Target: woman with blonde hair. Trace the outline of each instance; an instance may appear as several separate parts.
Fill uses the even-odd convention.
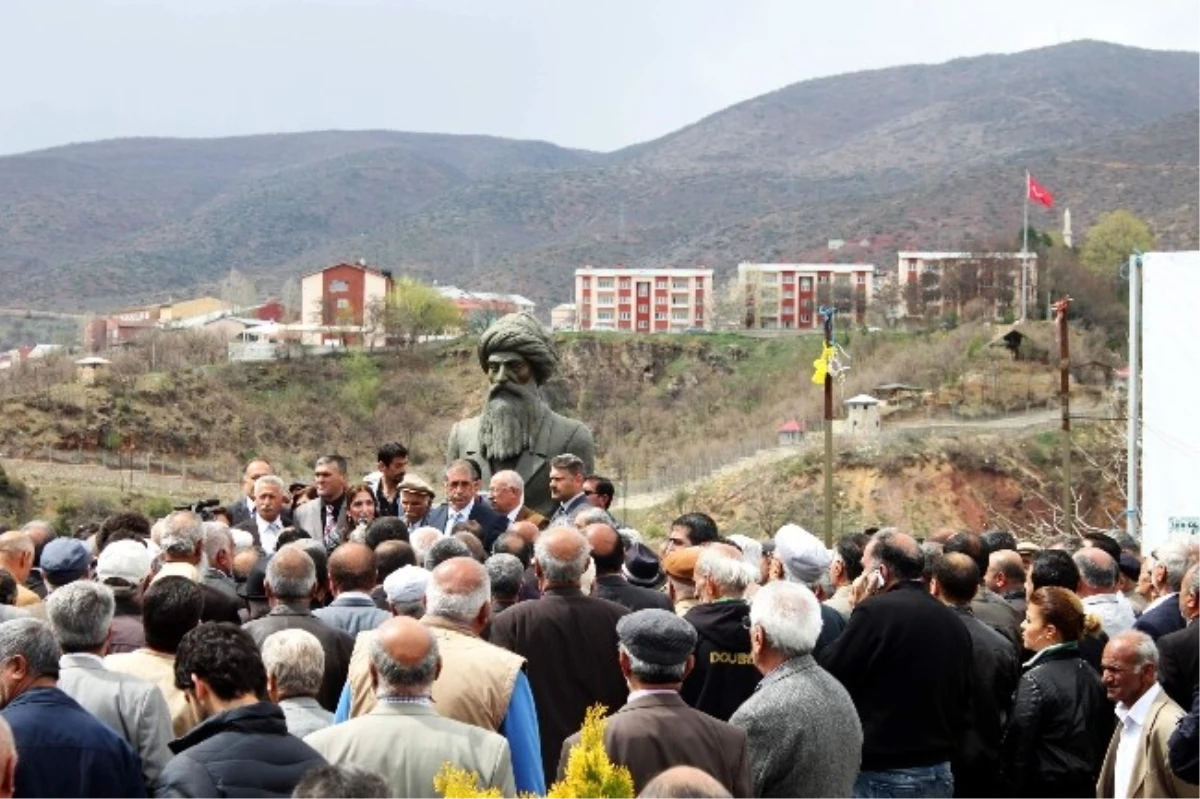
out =
[[[1028,599],[1025,619],[1021,626],[1025,647],[1036,654],[1026,663],[1014,697],[1013,708],[1001,745],[1006,783],[999,795],[1057,797],[1094,797],[1095,783],[1112,731],[1113,715],[1098,673],[1079,656],[1079,641],[1086,636],[1097,636],[1101,632],[1099,620],[1086,614],[1078,595],[1064,588],[1051,586],[1035,589]]]

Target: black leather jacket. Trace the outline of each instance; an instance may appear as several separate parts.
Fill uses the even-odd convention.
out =
[[[1112,706],[1107,700],[1104,688],[1096,672],[1080,658],[1077,644],[1068,644],[1043,651],[1026,669],[1019,682],[1014,697],[1013,710],[1001,744],[1007,795],[1019,797],[1093,796],[1095,784],[1115,723]]]

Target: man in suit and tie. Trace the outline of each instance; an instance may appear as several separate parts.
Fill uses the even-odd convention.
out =
[[[524,504],[524,480],[515,470],[503,470],[492,475],[489,485],[489,501],[495,510],[506,517],[509,524],[521,521],[528,521],[536,525],[540,531],[548,525],[548,519]]]
[[[471,462],[466,460],[456,460],[445,469],[445,493],[447,502],[429,512],[426,524],[442,531],[445,536],[451,535],[456,524],[474,521],[481,525],[483,536],[482,541],[486,551],[490,551],[494,542],[508,527],[508,519],[494,510],[486,502],[480,501],[477,494],[475,469]]]
[[[534,317],[527,313],[514,313],[497,320],[481,335],[478,346],[478,359],[491,384],[483,412],[478,416],[458,422],[451,430],[446,459],[470,458],[479,465],[482,480],[490,481],[491,474],[504,469],[515,469],[525,481],[525,504],[544,515],[550,513],[553,506],[549,488],[548,460],[558,454],[572,452],[585,462],[585,474],[591,471],[594,460],[594,442],[590,430],[579,421],[565,417],[550,409],[539,389],[556,371],[559,362],[551,337]]]
[[[716,778],[732,796],[752,796],[745,731],[687,706],[678,693],[683,680],[693,664],[697,635],[693,626],[670,610],[648,609],[626,615],[617,622],[620,668],[630,690],[627,703],[607,720],[603,745],[613,763],[629,768],[636,791],[641,791],[650,780],[666,769],[681,765],[699,767]],[[580,732],[564,740],[558,767],[560,777],[564,774],[572,747],[580,741]]]
[[[551,497],[556,504],[548,526],[573,526],[577,516],[584,511],[592,508],[583,489],[586,476],[586,466],[582,459],[570,453],[565,453],[551,459],[549,481]]]
[[[286,487],[282,479],[274,475],[265,475],[256,480],[252,489],[255,500],[255,513],[232,528],[250,533],[256,545],[269,555],[275,551],[278,536],[290,523],[283,518]]]
[[[342,541],[347,540],[351,528],[349,520],[346,497],[347,481],[347,463],[345,458],[339,455],[328,455],[317,459],[314,470],[314,481],[318,494],[317,498],[301,505],[294,513],[294,526],[315,540],[323,542],[327,552],[332,552]]]
[[[1197,787],[1178,778],[1168,764],[1168,741],[1185,712],[1165,693],[1157,681],[1158,651],[1150,635],[1131,629],[1112,638],[1104,649],[1102,660],[1102,678],[1108,699],[1116,703],[1115,711],[1119,721],[1113,734],[1096,787],[1097,797],[1196,797],[1200,792]]]
[[[255,485],[257,480],[264,476],[274,474],[271,464],[263,459],[254,459],[247,464],[242,477],[242,483],[243,495],[231,500],[227,505],[231,518],[231,527],[237,527],[254,518],[256,511]]]
[[[485,788],[498,788],[504,796],[517,795],[508,742],[498,733],[441,716],[432,703],[432,687],[442,668],[438,642],[430,628],[411,618],[396,617],[378,627],[370,643],[369,673],[378,703],[370,712],[339,725],[310,734],[305,741],[334,765],[355,765],[383,775],[393,796],[435,796],[434,778],[446,762],[477,775]]]

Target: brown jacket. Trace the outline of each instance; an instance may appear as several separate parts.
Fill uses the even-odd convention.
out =
[[[536,511],[527,506],[523,505],[515,517],[515,521],[529,521],[535,524],[539,530],[544,530],[548,524],[549,519]]]
[[[608,719],[605,730],[605,748],[614,764],[629,767],[636,792],[640,793],[648,782],[664,770],[676,766],[694,766],[712,775],[735,797],[752,796],[746,731],[687,706],[677,692],[642,695],[628,703]],[[564,775],[571,748],[580,740],[580,732],[564,740],[558,766],[559,778]]]
[[[506,715],[518,672],[524,667],[524,658],[486,642],[466,628],[440,617],[426,615],[421,622],[429,627],[437,639],[442,662],[442,671],[433,685],[432,696],[439,715],[491,731],[498,731]],[[375,631],[359,633],[356,640],[348,675],[351,692],[350,717],[355,718],[367,714],[377,705],[369,674],[369,649]]]
[[[1165,692],[1161,692],[1151,705],[1138,743],[1139,747],[1133,763],[1129,790],[1125,795],[1132,797],[1200,797],[1200,787],[1186,782],[1176,777],[1167,761],[1168,740],[1185,713]],[[1110,743],[1096,788],[1098,799],[1115,796],[1115,766],[1122,725],[1118,723]]]

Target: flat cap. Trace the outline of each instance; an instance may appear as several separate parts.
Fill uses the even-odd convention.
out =
[[[405,476],[398,487],[400,491],[407,491],[424,494],[432,498],[437,495],[430,484],[419,476],[410,472],[405,474]]]
[[[775,548],[774,557],[781,562],[789,578],[802,583],[812,583],[818,581],[829,566],[832,559],[822,542],[804,528],[794,524],[785,524],[777,532],[774,538]]]
[[[1017,545],[1017,552],[1023,554],[1029,554],[1039,552],[1042,548],[1038,545],[1030,541],[1019,541]]]
[[[84,542],[73,538],[59,537],[47,543],[42,552],[39,565],[52,583],[60,584],[77,579],[89,569],[92,561],[91,551]]]
[[[417,602],[425,596],[426,587],[431,573],[422,567],[411,565],[406,565],[388,575],[383,582],[383,588],[389,603]]]
[[[1120,556],[1118,567],[1120,571],[1127,579],[1136,581],[1140,574],[1141,564],[1137,558],[1129,553],[1123,552]]]
[[[634,659],[655,665],[672,666],[684,663],[693,652],[697,642],[697,633],[692,625],[674,612],[660,609],[648,609],[627,614],[618,620],[616,629],[620,642]]]
[[[701,547],[686,547],[673,550],[663,559],[662,566],[669,577],[679,580],[688,581],[694,581],[694,570],[701,551]]]

